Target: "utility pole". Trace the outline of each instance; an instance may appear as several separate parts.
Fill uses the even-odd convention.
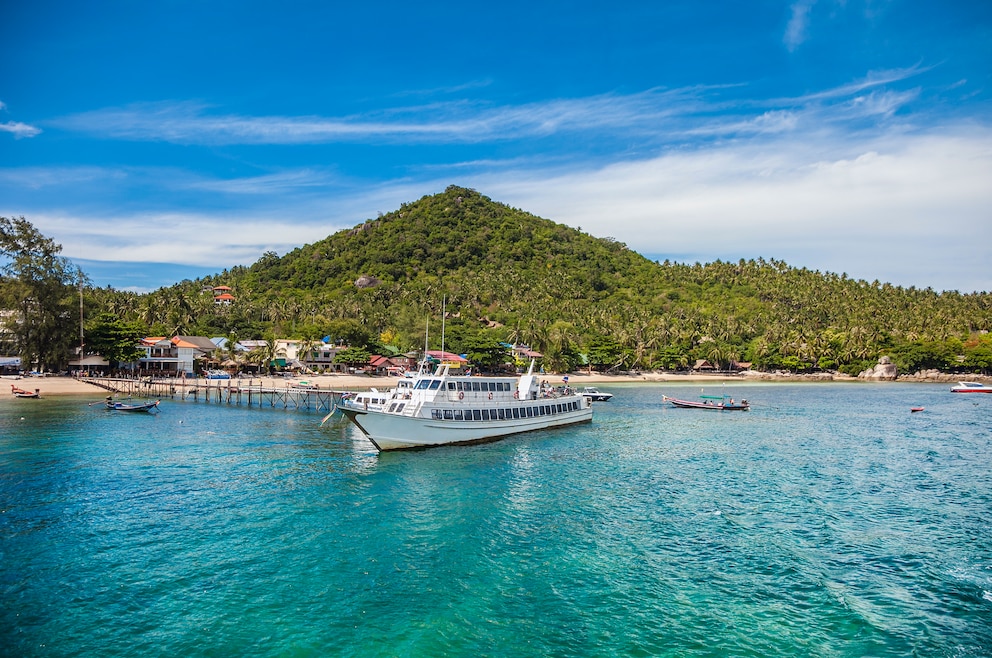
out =
[[[83,317],[83,275],[81,269],[77,268],[77,274],[79,289],[79,336],[80,340],[79,357],[79,368],[77,376],[81,378],[82,374],[84,353],[84,340]]]

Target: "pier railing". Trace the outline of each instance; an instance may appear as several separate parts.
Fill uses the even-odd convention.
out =
[[[116,394],[133,397],[177,400],[236,405],[264,408],[278,408],[330,412],[345,391],[335,391],[316,387],[287,385],[283,387],[264,386],[260,383],[238,379],[220,380],[207,380],[164,378],[144,378],[138,379],[103,377],[87,377],[82,380]]]

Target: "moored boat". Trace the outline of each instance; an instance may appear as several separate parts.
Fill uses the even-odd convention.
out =
[[[12,384],[11,389],[12,394],[14,397],[30,399],[36,399],[40,398],[40,389],[36,389],[33,391],[22,389]]]
[[[988,386],[982,383],[978,382],[961,381],[950,389],[952,393],[992,393],[992,386]]]
[[[613,394],[600,391],[597,387],[591,386],[585,386],[582,391],[582,395],[594,401],[609,401],[613,396]]]
[[[462,445],[496,440],[513,434],[592,421],[591,401],[580,392],[567,387],[551,388],[541,384],[533,371],[533,362],[527,373],[518,377],[482,377],[450,374],[448,364],[441,364],[432,372],[419,373],[412,381],[412,386],[393,389],[388,399],[381,407],[347,402],[338,407],[361,431],[379,451],[397,450],[445,445]]]
[[[700,396],[704,401],[688,401],[670,397],[663,395],[663,401],[669,402],[674,406],[678,408],[684,408],[699,409],[715,411],[745,411],[749,410],[750,406],[749,402],[744,398],[739,402],[728,396]]]
[[[105,402],[106,409],[113,411],[123,411],[132,412],[143,411],[148,412],[157,411],[160,402],[159,400],[151,401],[144,403],[127,403],[119,401],[114,401],[113,398],[108,396]]]

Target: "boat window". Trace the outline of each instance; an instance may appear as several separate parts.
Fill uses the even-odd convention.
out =
[[[398,413],[402,412],[403,409],[405,405],[405,403],[399,403],[397,408],[396,411]]]
[[[449,391],[453,391],[456,387],[455,382],[447,382],[447,388]]]
[[[453,419],[453,414],[451,409],[446,409],[443,411],[443,415],[444,419],[449,420]]]
[[[426,389],[429,385],[429,380],[421,380],[416,383],[415,389],[419,390]]]
[[[560,403],[556,405],[557,409],[557,413],[561,413],[563,412],[562,403],[561,405]]]
[[[533,407],[529,407],[525,409],[527,413],[526,412],[527,417],[532,417],[536,414],[534,414],[534,409]]]
[[[453,384],[456,390],[461,391],[462,389],[462,382],[458,381],[456,382],[453,383]]]
[[[505,418],[505,413],[504,409],[501,408],[497,410],[497,415],[499,420],[504,420]]]
[[[517,408],[513,408],[512,411],[512,417],[515,419],[519,419],[519,411]]]
[[[481,411],[477,409],[473,410],[473,416],[474,420],[481,420],[482,418]]]
[[[436,420],[438,420],[442,417],[440,409],[432,409],[432,418]]]
[[[547,414],[546,406],[542,405],[539,408],[539,416],[543,416]]]
[[[440,386],[442,382],[439,380],[432,380],[430,383],[430,390],[437,390]]]
[[[486,421],[490,420],[490,410],[488,409],[483,409],[482,412],[482,420]]]
[[[389,413],[393,412],[395,410],[396,406],[396,404],[394,403],[392,404],[391,404],[388,410]]]
[[[472,390],[477,392],[480,391],[480,382],[471,382]]]

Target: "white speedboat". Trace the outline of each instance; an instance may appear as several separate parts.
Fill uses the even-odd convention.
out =
[[[979,382],[971,382],[963,381],[949,389],[955,393],[992,393],[992,387]]]
[[[593,401],[609,401],[613,396],[611,393],[599,391],[598,387],[587,386],[582,389],[582,395],[589,398]]]
[[[449,365],[443,364],[431,373],[420,373],[412,381],[412,388],[407,390],[394,389],[383,407],[358,405],[350,401],[338,407],[380,451],[384,451],[457,444],[468,444],[492,441],[513,434],[592,421],[591,400],[572,388],[547,388],[533,372],[533,362],[527,373],[518,377],[480,377],[449,374]]]
[[[355,393],[347,392],[343,393],[340,405],[341,408],[349,407],[364,410],[380,411],[393,399],[409,399],[413,392],[414,380],[402,379],[397,382],[397,386],[387,391],[380,391],[375,388],[362,392]]]

